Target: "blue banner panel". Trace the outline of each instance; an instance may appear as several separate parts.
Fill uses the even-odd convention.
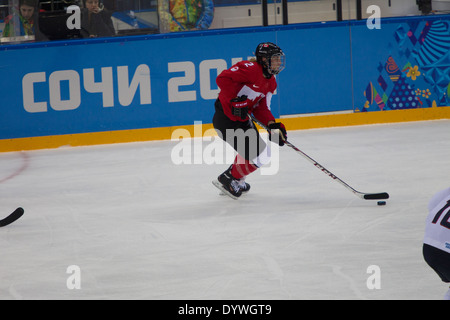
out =
[[[278,76],[280,108],[280,113],[284,115],[352,110],[351,69],[350,39],[349,26],[343,23],[333,23],[329,24],[317,25],[313,28],[286,30],[277,34],[278,43],[286,53],[286,69]]]
[[[450,17],[444,16],[395,19],[381,19],[381,29],[370,29],[365,21],[318,23],[270,27],[229,29],[104,39],[60,41],[8,46],[0,46],[0,75],[3,80],[0,89],[0,139],[31,137],[189,125],[197,121],[211,124],[214,111],[214,103],[219,91],[215,81],[217,75],[237,62],[252,57],[258,43],[270,41],[279,45],[286,54],[286,69],[277,76],[278,88],[272,99],[272,112],[276,116],[352,110],[361,111],[377,111],[446,106],[450,106]]]
[[[361,111],[372,111],[395,110],[450,106],[449,90],[450,86],[450,24],[449,15],[444,16],[425,17],[415,17],[399,19],[381,20],[380,29],[370,29],[361,24],[352,26],[352,59],[354,74],[354,85],[355,109]]]
[[[128,38],[123,41],[69,42],[65,45],[41,46],[0,51],[2,76],[8,79],[1,88],[0,96],[3,113],[1,120],[0,139],[118,130],[185,125],[190,125],[197,121],[211,123],[218,91],[215,79],[219,73],[236,62],[252,56],[257,44],[264,41],[276,41],[275,32],[263,32],[253,32],[249,35],[232,33],[220,34],[209,33],[198,36],[189,35],[172,37],[155,36],[144,39]]]

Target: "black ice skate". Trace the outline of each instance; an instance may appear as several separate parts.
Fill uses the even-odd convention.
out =
[[[239,184],[240,189],[241,187],[242,195],[243,195],[247,193],[250,189],[250,184],[249,184],[245,182],[245,178],[243,178],[238,180]],[[221,192],[220,195],[228,195],[224,193],[226,192]]]
[[[245,177],[243,178],[237,181],[239,181],[239,187],[241,188],[242,194],[243,194],[247,193],[250,189],[250,184],[246,183],[245,181]]]
[[[241,188],[243,194],[247,193],[250,189],[250,184],[246,183],[245,181],[245,177],[244,177],[240,179],[237,179],[239,183],[239,187]],[[233,167],[233,163],[227,170],[226,172],[228,172],[230,176],[231,175],[231,171]]]
[[[239,180],[234,178],[231,174],[231,171],[232,170],[228,169],[218,177],[217,180],[212,181],[213,185],[215,185],[217,188],[230,197],[236,200],[241,196],[243,191],[242,190],[240,186],[240,182]]]

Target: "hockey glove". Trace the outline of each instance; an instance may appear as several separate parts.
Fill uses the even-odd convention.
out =
[[[248,109],[250,102],[250,100],[248,100],[246,95],[244,95],[240,97],[237,97],[231,100],[232,112],[233,115],[238,117],[242,119],[242,120],[246,120],[248,113]]]
[[[284,145],[287,138],[287,133],[284,124],[280,123],[270,123],[272,124],[268,125],[269,131],[269,137],[270,141],[277,142],[278,142],[279,146],[283,146]],[[278,137],[278,141],[274,140],[277,135]]]

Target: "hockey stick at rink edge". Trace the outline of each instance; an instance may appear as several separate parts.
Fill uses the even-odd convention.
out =
[[[362,199],[369,200],[380,200],[389,198],[389,194],[385,192],[379,193],[365,193],[357,191],[324,167],[305,153],[288,141],[284,140],[285,144],[294,150],[305,158],[309,161],[316,167],[326,174],[334,180],[338,182],[357,196]],[[269,128],[261,123],[260,121],[255,118],[253,114],[249,114],[250,118],[265,130],[269,131]],[[281,135],[280,138],[284,138]]]
[[[0,221],[0,227],[3,227],[8,225],[14,222],[20,218],[24,213],[24,209],[20,207],[19,207],[13,211],[10,215]]]

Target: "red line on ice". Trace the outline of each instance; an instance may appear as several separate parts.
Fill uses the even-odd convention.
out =
[[[19,175],[24,171],[26,170],[29,165],[29,156],[25,153],[20,153],[20,154],[22,157],[23,161],[21,167],[14,172],[8,176],[0,180],[0,183],[3,183]]]

